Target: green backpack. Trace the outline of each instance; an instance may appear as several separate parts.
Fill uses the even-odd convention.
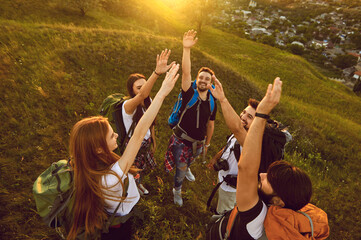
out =
[[[68,233],[71,227],[72,212],[71,212],[73,201],[74,189],[73,174],[74,174],[70,164],[70,160],[60,160],[55,162],[38,177],[33,185],[33,193],[36,205],[37,211],[47,225],[55,229],[62,239],[66,239],[65,238],[60,228],[62,225]],[[115,219],[115,222],[125,220],[123,219],[118,219],[115,215],[121,203],[121,201],[112,215],[108,219],[103,227],[102,232],[107,232],[109,227]],[[125,191],[123,191],[123,197],[127,197],[127,192],[129,185],[128,176],[124,182]],[[77,239],[85,239],[85,232],[78,234]],[[101,234],[100,230],[97,237],[93,236],[92,239],[97,239]]]
[[[116,93],[112,94],[105,98],[100,107],[99,111],[102,116],[107,117],[109,122],[116,131],[118,135],[117,141],[118,147],[117,153],[121,154],[124,152],[126,144],[129,139],[129,132],[131,136],[132,135],[136,125],[134,121],[130,127],[128,134],[125,129],[122,113],[122,106],[125,100],[130,98],[121,93]]]

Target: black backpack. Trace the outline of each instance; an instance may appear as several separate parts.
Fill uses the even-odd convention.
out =
[[[266,173],[268,168],[274,161],[281,160],[284,158],[284,149],[287,142],[286,138],[286,134],[284,132],[286,128],[282,125],[276,121],[269,119],[267,122],[264,133],[262,143],[261,157],[261,161],[259,171],[259,173]]]
[[[130,98],[121,93],[116,93],[108,96],[102,103],[100,107],[99,111],[102,116],[107,117],[109,122],[116,131],[118,135],[117,142],[118,146],[117,153],[122,154],[129,139],[129,135],[132,135],[136,125],[136,122],[133,121],[130,127],[128,132],[126,132],[123,119],[122,112],[122,106],[125,100]]]

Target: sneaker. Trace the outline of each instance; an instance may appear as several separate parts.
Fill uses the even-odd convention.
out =
[[[174,199],[174,203],[180,206],[184,205],[183,204],[183,202],[181,194],[181,190],[178,190],[178,191],[173,188]]]
[[[188,168],[186,173],[185,176],[188,181],[193,182],[195,181],[195,178],[190,169],[191,168]]]
[[[150,194],[149,193],[149,191],[141,184],[140,184],[136,187],[138,187],[138,190],[141,196],[146,195]]]

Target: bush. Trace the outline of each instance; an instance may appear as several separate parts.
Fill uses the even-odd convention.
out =
[[[88,11],[93,8],[96,7],[99,2],[99,0],[69,0],[69,3],[75,7],[76,8],[80,10],[81,16],[85,16]]]
[[[357,64],[357,58],[354,56],[347,54],[343,55],[340,55],[334,58],[333,63],[338,67],[344,69],[353,66]]]
[[[290,44],[288,47],[292,53],[298,55],[302,55],[304,52],[304,48],[302,46],[295,44]]]

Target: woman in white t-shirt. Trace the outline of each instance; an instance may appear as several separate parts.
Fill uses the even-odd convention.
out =
[[[154,84],[157,78],[168,70],[174,63],[167,65],[168,59],[171,51],[166,49],[159,55],[157,55],[156,63],[156,67],[149,79],[146,82],[144,74],[135,73],[130,75],[127,81],[127,89],[130,98],[123,103],[122,108],[122,114],[124,125],[126,132],[131,137],[133,129],[138,123],[140,119],[151,103],[151,99],[149,95]],[[154,169],[156,166],[154,155],[156,148],[155,132],[154,127],[154,121],[150,128],[147,132],[144,138],[138,153],[133,164],[139,169],[144,170],[147,168]],[[150,192],[145,188],[141,182],[141,178],[144,172],[140,171],[136,176],[136,181],[140,195],[146,195]]]
[[[102,229],[109,216],[114,213],[118,205],[120,205],[116,212],[116,216],[123,216],[129,214],[139,199],[139,194],[135,182],[133,174],[137,172],[133,165],[134,161],[145,135],[155,118],[165,98],[173,88],[179,76],[177,72],[179,69],[179,65],[173,65],[162,84],[152,103],[142,117],[139,122],[122,156],[119,156],[112,151],[118,147],[117,142],[118,135],[113,131],[106,118],[100,117],[92,117],[83,119],[74,125],[70,135],[70,142],[69,147],[72,160],[71,162],[74,170],[74,182],[75,186],[74,201],[72,210],[73,214],[73,224],[68,235],[67,239],[73,239],[84,230],[87,238],[91,240],[95,233]],[[102,233],[102,239],[130,239],[131,235],[131,231],[130,220],[117,225],[112,224],[107,234]],[[129,183],[127,190],[127,195],[123,195],[123,190],[127,182]],[[127,177],[129,181],[125,181]]]

